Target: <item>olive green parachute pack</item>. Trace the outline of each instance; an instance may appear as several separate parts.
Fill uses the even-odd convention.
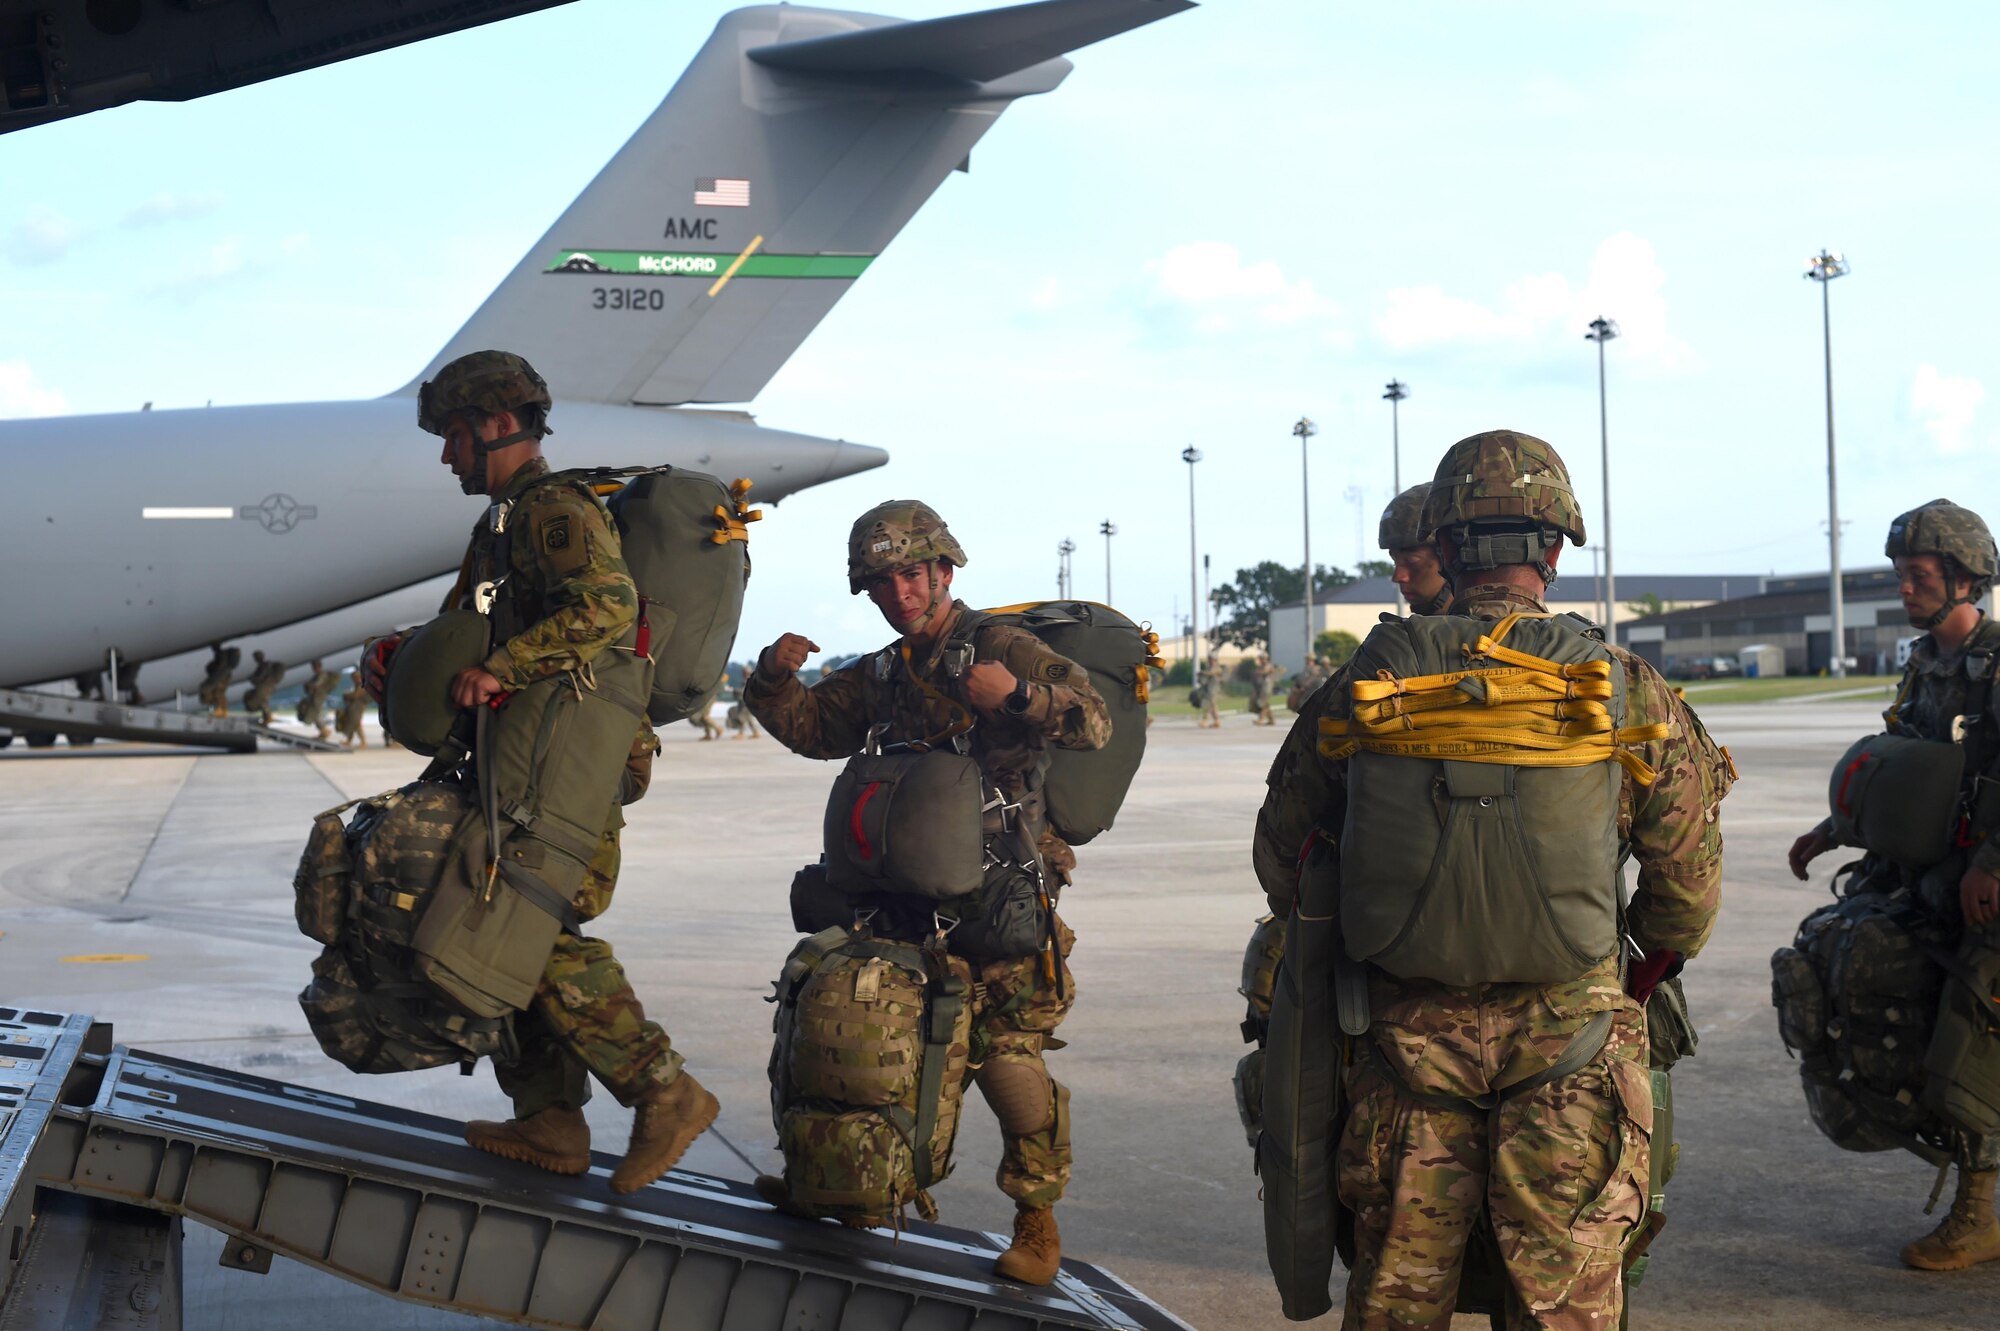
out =
[[[1348,757],[1348,799],[1340,840],[1341,926],[1348,954],[1398,976],[1461,986],[1485,982],[1558,982],[1577,978],[1613,953],[1619,939],[1622,893],[1617,822],[1623,744],[1640,737],[1625,730],[1625,677],[1601,642],[1572,616],[1513,616],[1497,623],[1456,616],[1388,620],[1373,629],[1352,662],[1353,698],[1338,701],[1322,725],[1321,753]],[[1565,735],[1594,727],[1593,741],[1541,743],[1551,729]]]
[[[869,930],[835,927],[806,938],[793,950],[775,987],[774,1042],[769,1068],[774,1116],[791,1204],[804,1213],[869,1226],[900,1225],[904,1210],[913,1205],[925,1220],[937,1217],[928,1190],[949,1174],[971,1052],[971,973],[966,961],[945,954],[941,934],[922,944],[876,938]]]
[[[1850,747],[1833,769],[1828,787],[1834,841],[1840,844],[1863,847],[1893,861],[1920,869],[1939,863],[1952,854],[1960,815],[1959,796],[1965,777],[1966,749],[1958,743],[1881,733],[1863,737]]]
[[[926,751],[868,752],[851,757],[830,790],[823,830],[826,879],[832,888],[850,894],[895,893],[946,902],[979,890],[985,874],[983,819],[988,790],[972,757],[947,748]]]
[[[1266,914],[1256,922],[1244,956],[1238,993],[1246,999],[1247,1011],[1241,1026],[1244,1043],[1256,1046],[1239,1060],[1233,1079],[1237,1108],[1251,1149],[1255,1151],[1262,1128],[1264,1075],[1273,993],[1283,956],[1285,922]]]

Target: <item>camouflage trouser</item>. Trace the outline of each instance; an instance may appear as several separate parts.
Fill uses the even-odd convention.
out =
[[[1512,1290],[1506,1317],[1508,1328],[1605,1331],[1621,1324],[1623,1249],[1646,1215],[1652,1106],[1644,1012],[1618,989],[1615,974],[1562,986],[1495,985],[1469,991],[1431,987],[1428,999],[1409,993],[1382,1008],[1370,1036],[1383,1058],[1365,1048],[1348,1075],[1353,1108],[1337,1152],[1339,1197],[1355,1214],[1357,1253],[1349,1282],[1343,1328],[1447,1327],[1451,1320],[1468,1239],[1482,1212],[1490,1223]],[[1469,1098],[1527,1079],[1560,1058],[1575,1031],[1603,1009],[1615,1012],[1612,1033],[1603,1050],[1580,1071],[1502,1103],[1491,1115],[1426,1104],[1404,1090]]]
[[[1068,1091],[1048,1075],[1043,1056],[1056,1029],[1074,1005],[1077,990],[1066,960],[1074,944],[1074,933],[1058,919],[1056,929],[1062,957],[1062,996],[1044,973],[1042,955],[987,964],[976,971],[973,1035],[974,1079],[993,1104],[1000,1076],[1022,1079],[1031,1075],[1046,1083],[1047,1118],[1039,1129],[1022,1132],[1010,1131],[1002,1115],[1003,1155],[995,1177],[1002,1192],[1015,1201],[1038,1207],[1052,1207],[1063,1195],[1072,1170]]]
[[[512,1062],[493,1060],[497,1081],[513,1102],[516,1118],[525,1118],[553,1105],[580,1109],[591,1096],[587,1073],[595,1076],[620,1103],[629,1106],[651,1085],[672,1083],[684,1063],[662,1026],[648,1018],[607,941],[564,933],[559,936],[530,1007],[516,1016],[514,1025],[521,1054]],[[615,813],[587,870],[575,903],[579,919],[589,921],[608,908],[618,872],[621,817]]]

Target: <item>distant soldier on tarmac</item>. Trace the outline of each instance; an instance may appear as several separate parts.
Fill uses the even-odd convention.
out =
[[[1287,697],[1287,709],[1295,713],[1302,711],[1306,701],[1333,672],[1325,658],[1316,656],[1310,659],[1305,668],[1293,681]]]
[[[1211,651],[1199,672],[1197,690],[1202,711],[1198,726],[1204,728],[1220,728],[1219,702],[1225,677],[1225,673],[1216,654]]]
[[[262,725],[269,727],[273,721],[272,695],[288,668],[284,663],[268,661],[261,649],[253,652],[254,667],[249,678],[249,684],[243,700],[246,713],[258,716]]]
[[[206,667],[204,680],[198,692],[198,699],[214,717],[227,716],[227,703],[226,692],[241,657],[240,648],[211,644],[211,657]]]
[[[358,671],[349,692],[343,696],[336,717],[336,723],[344,745],[367,748],[367,741],[364,728],[364,720],[367,706],[370,700],[362,686]]]
[[[1283,672],[1272,661],[1267,651],[1259,654],[1252,676],[1252,695],[1250,707],[1254,715],[1253,725],[1274,726],[1275,722],[1272,710],[1272,695],[1274,682]]]
[[[754,716],[742,700],[739,690],[736,698],[727,709],[725,721],[729,729],[736,733],[731,737],[738,740],[746,737],[754,739],[762,736]]]
[[[319,739],[328,739],[332,731],[325,718],[325,708],[329,696],[338,683],[340,677],[338,672],[325,670],[320,660],[311,662],[312,674],[305,686],[295,714],[298,721],[315,729]]]

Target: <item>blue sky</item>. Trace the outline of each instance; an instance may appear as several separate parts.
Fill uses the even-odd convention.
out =
[[[1824,566],[1825,475],[1819,291],[1800,277],[1806,255],[1832,245],[1854,266],[1831,290],[1842,500],[1851,565],[1873,562],[1894,513],[1942,494],[1995,515],[1994,272],[1983,261],[1996,208],[1995,11],[1980,5],[1525,3],[1344,4],[1320,0],[1213,0],[1202,8],[1081,52],[1064,87],[1016,104],[750,408],[767,424],[887,447],[890,468],[796,497],[761,525],[745,649],[793,627],[838,651],[873,646],[886,632],[840,578],[846,522],[876,499],[915,494],[935,501],[973,554],[959,588],[985,604],[1053,595],[1057,541],[1075,538],[1078,591],[1103,594],[1102,519],[1114,520],[1115,600],[1164,627],[1187,599],[1187,443],[1199,445],[1200,540],[1221,578],[1256,559],[1300,557],[1297,416],[1312,416],[1314,555],[1352,564],[1390,493],[1388,378],[1402,378],[1405,484],[1462,435],[1502,425],[1547,437],[1567,458],[1594,528],[1600,511],[1595,350],[1581,335],[1599,313],[1625,331],[1608,349],[1617,564],[1631,573],[1793,571]],[[132,106],[0,138],[0,416],[374,396],[418,371],[666,92],[726,4],[583,0],[556,10],[179,106]],[[907,0],[894,13],[927,18],[971,6]]]

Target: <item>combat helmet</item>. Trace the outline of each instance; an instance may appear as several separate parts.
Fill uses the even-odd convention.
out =
[[[1438,466],[1419,521],[1422,537],[1435,541],[1440,533],[1449,533],[1454,547],[1448,572],[1489,569],[1514,564],[1534,565],[1546,581],[1554,579],[1554,568],[1542,555],[1566,537],[1579,546],[1586,540],[1584,521],[1565,466],[1556,450],[1542,439],[1512,430],[1494,430],[1468,437],[1451,446]]]
[[[1399,493],[1382,512],[1378,528],[1378,546],[1386,552],[1429,544],[1421,522],[1424,507],[1432,488],[1431,482],[1421,482]]]
[[[911,565],[940,559],[956,567],[965,567],[966,555],[936,510],[917,500],[897,500],[878,504],[861,515],[852,526],[848,542],[848,577],[851,595],[860,593],[870,579]]]
[[[489,350],[464,354],[442,367],[436,378],[422,383],[418,396],[418,424],[422,430],[442,437],[452,417],[468,412],[485,416],[532,407],[536,409],[521,429],[491,441],[478,441],[475,445],[475,465],[471,473],[461,478],[461,488],[468,494],[486,493],[486,455],[504,447],[552,433],[545,421],[553,402],[546,382],[524,358],[512,353]]]
[[[1884,552],[1890,558],[1927,554],[1937,555],[1945,562],[1947,575],[1953,572],[1952,564],[1971,580],[1964,596],[1948,597],[1943,608],[1916,627],[1934,629],[1958,604],[1975,604],[1984,596],[2000,568],[1994,537],[1978,514],[1941,497],[1900,515],[1889,526]]]

